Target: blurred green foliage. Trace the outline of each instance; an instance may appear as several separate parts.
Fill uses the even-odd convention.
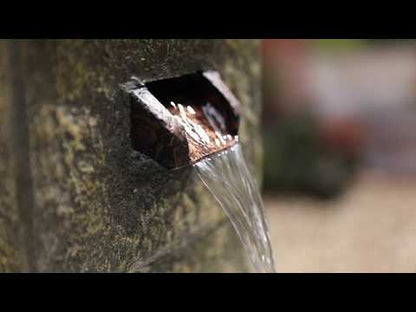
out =
[[[348,39],[321,39],[317,40],[309,41],[310,43],[310,48],[312,48],[316,49],[320,51],[331,51],[331,52],[335,50],[346,51],[354,49],[361,47],[366,44],[366,40]]]
[[[359,48],[379,46],[386,45],[390,46],[395,45],[412,44],[416,44],[416,39],[319,39],[317,40],[307,40],[309,48],[316,50],[320,52],[335,52],[339,51],[346,52]]]
[[[281,192],[301,192],[325,198],[330,198],[339,195],[343,190],[350,179],[355,169],[356,161],[347,157],[342,153],[337,153],[328,149],[326,145],[319,139],[317,122],[309,113],[305,115],[282,119],[276,122],[274,126],[267,129],[264,134],[264,187],[266,191]]]

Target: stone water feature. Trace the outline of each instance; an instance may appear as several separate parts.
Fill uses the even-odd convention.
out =
[[[244,250],[226,217],[209,192],[189,167],[173,171],[165,169],[148,157],[133,149],[130,136],[130,100],[119,86],[134,76],[147,81],[158,80],[201,70],[216,70],[242,103],[242,113],[239,137],[251,171],[256,172],[259,180],[262,155],[259,116],[261,111],[259,81],[260,74],[258,42],[250,40],[44,40],[12,42],[0,41],[0,221],[0,272],[36,271],[43,272],[245,272],[250,270]]]

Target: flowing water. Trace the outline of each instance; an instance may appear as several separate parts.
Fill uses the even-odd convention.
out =
[[[258,186],[247,166],[237,135],[230,135],[227,130],[225,121],[219,112],[208,102],[202,109],[196,110],[189,106],[171,101],[170,111],[183,128],[184,134],[188,142],[191,157],[194,161],[194,165],[200,178],[215,198],[228,217],[247,251],[255,271],[264,273],[275,272],[269,234],[261,197]]]
[[[205,158],[194,164],[199,176],[205,185],[216,199],[230,220],[249,255],[251,261],[256,272],[267,273],[275,272],[274,262],[271,248],[270,239],[267,222],[265,216],[261,196],[256,181],[251,175],[242,153],[241,145],[238,143],[229,148]]]

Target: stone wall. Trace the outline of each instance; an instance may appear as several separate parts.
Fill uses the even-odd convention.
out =
[[[227,84],[242,103],[243,109],[240,137],[252,169],[259,174],[262,155],[259,127],[260,104],[258,42],[250,40],[60,40],[6,41],[0,42],[0,227],[0,271],[80,272],[222,272],[247,271],[249,267],[242,247],[224,214],[190,168],[168,171],[147,157],[133,150],[130,139],[130,101],[119,86],[134,75],[145,81],[166,78],[205,69],[218,70]]]

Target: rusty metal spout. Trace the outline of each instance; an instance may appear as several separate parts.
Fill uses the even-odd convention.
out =
[[[238,141],[238,131],[240,115],[240,103],[223,81],[217,71],[204,71],[176,77],[144,83],[136,80],[131,81],[123,86],[131,96],[131,140],[134,149],[139,151],[150,157],[166,168],[170,169],[177,168],[192,164],[209,155],[216,153],[233,145]]]

